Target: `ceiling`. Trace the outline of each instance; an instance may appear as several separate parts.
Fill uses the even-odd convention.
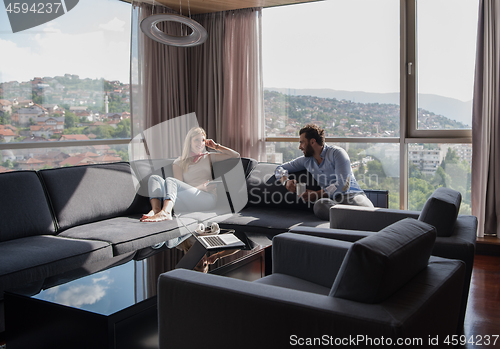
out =
[[[188,3],[191,14],[195,14],[215,12],[255,7],[269,7],[285,5],[308,2],[313,2],[319,0],[155,0],[155,3],[159,3],[178,11],[182,4],[182,14],[188,14]],[[153,0],[148,0],[150,4]]]

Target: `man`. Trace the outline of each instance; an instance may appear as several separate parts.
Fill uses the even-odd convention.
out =
[[[315,202],[314,207],[314,212],[320,219],[329,220],[329,211],[330,207],[338,203],[362,206],[373,207],[373,205],[359,186],[353,174],[349,158],[347,152],[342,148],[335,146],[330,146],[325,144],[325,134],[324,130],[313,124],[308,124],[299,131],[299,148],[305,155],[277,167],[275,173],[277,179],[285,186],[288,191],[296,192],[297,180],[288,179],[288,172],[292,173],[306,169],[318,183],[321,189],[317,191],[307,189],[300,197],[305,201]]]

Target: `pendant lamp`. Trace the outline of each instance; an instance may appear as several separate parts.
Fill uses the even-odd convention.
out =
[[[206,41],[208,35],[204,27],[200,24],[190,18],[181,15],[171,14],[156,14],[147,17],[141,21],[140,26],[145,35],[154,40],[163,44],[178,47],[190,47],[202,44]],[[180,36],[169,35],[160,30],[157,25],[161,22],[177,22],[188,26],[192,31],[190,35]]]

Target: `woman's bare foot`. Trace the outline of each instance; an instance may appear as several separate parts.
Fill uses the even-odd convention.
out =
[[[141,218],[142,223],[143,222],[159,222],[161,221],[172,220],[172,216],[170,212],[167,212],[162,210],[157,213],[151,216],[148,216]]]
[[[146,214],[143,214],[143,215],[140,220],[142,221],[144,219],[150,217],[151,217],[156,213],[152,210]]]

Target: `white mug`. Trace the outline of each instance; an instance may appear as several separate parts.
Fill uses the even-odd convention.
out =
[[[305,191],[306,193],[306,183],[296,183],[296,192],[297,196],[301,196]]]

